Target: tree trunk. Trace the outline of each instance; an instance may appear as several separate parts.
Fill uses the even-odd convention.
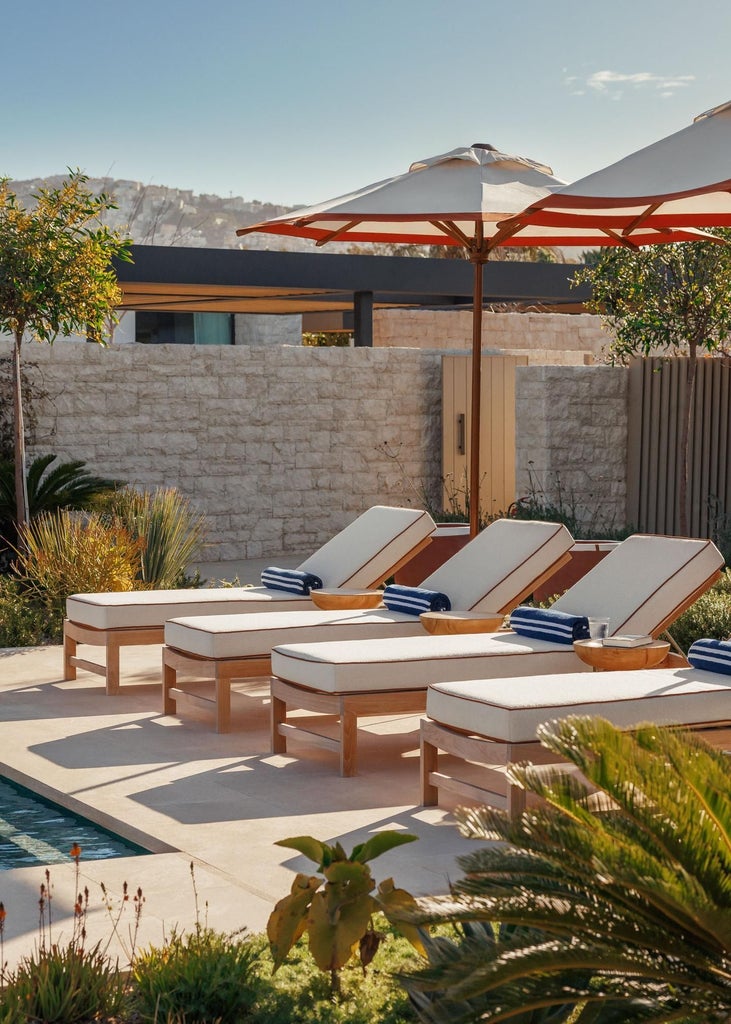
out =
[[[679,527],[681,536],[689,537],[688,506],[689,459],[689,441],[693,417],[693,405],[695,382],[697,370],[697,348],[695,344],[689,344],[688,368],[684,398],[684,406],[681,421],[680,447],[681,453],[681,470],[678,491],[679,513]]]
[[[29,516],[26,469],[25,434],[22,395],[21,356],[22,331],[16,331],[13,359],[13,365],[14,439],[15,483],[16,507],[16,525],[19,531],[27,523]]]

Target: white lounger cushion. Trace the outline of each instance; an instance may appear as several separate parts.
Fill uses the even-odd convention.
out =
[[[330,641],[281,645],[272,650],[272,674],[284,680],[328,693],[347,693],[423,689],[430,683],[493,675],[497,677],[522,676],[531,671],[546,673],[580,671],[582,664],[569,646],[525,638],[509,632],[501,634],[425,635],[392,638],[384,641],[362,640],[347,642]]]
[[[731,677],[690,668],[673,670],[666,669],[593,673],[574,673],[547,677],[537,676],[512,678],[507,685],[499,680],[472,680],[443,683],[428,687],[427,716],[437,723],[469,734],[504,742],[518,743],[535,741],[537,728],[541,723],[575,714],[603,716],[619,728],[632,728],[646,722],[662,725],[697,725],[731,720]]]
[[[330,641],[386,639],[405,636],[426,636],[418,617],[385,609],[371,611],[298,611],[251,616],[177,617],[165,624],[165,645],[187,653],[211,659],[267,656],[277,644],[306,643],[321,639],[325,630]],[[496,610],[513,600],[569,550],[574,541],[562,525],[523,521],[499,520],[492,523],[426,580],[422,586],[432,589],[442,588],[452,601],[452,607],[461,610],[474,610],[472,605],[461,606],[461,599],[475,601],[480,608],[493,599],[501,603],[489,607]]]
[[[495,678],[582,671],[582,664],[571,648],[505,633],[446,636],[429,636],[381,641],[362,640],[356,646],[322,642],[308,646],[287,644],[272,652],[272,674],[296,684],[332,693],[425,687],[444,680]],[[568,613],[609,616],[611,632],[653,633],[724,564],[722,555],[710,541],[635,535],[621,543],[552,606]]]
[[[274,646],[294,640],[304,644],[318,640],[325,628],[330,638],[351,640],[400,637],[406,634],[425,634],[419,618],[405,613],[391,612],[385,609],[335,611],[303,610],[296,612],[263,613],[252,616],[229,615],[188,617],[173,619],[165,623],[164,636],[166,646],[211,660],[268,656]]]
[[[96,629],[160,627],[169,619],[178,616],[284,611],[294,608],[313,609],[310,597],[259,587],[144,591],[72,595],[67,600],[67,619]],[[407,554],[432,535],[436,527],[430,516],[423,510],[374,506],[361,515],[297,568],[319,575],[325,587],[370,587],[380,583]]]
[[[425,589],[445,593],[450,598],[452,609],[479,612],[498,612],[515,603],[516,595],[523,594],[551,566],[569,552],[574,543],[571,535],[562,524],[501,519],[495,521],[420,584]]]
[[[712,541],[643,535],[638,534],[626,539],[552,605],[557,610],[577,614],[610,618],[610,633],[651,634],[717,570],[723,567],[723,559]]]

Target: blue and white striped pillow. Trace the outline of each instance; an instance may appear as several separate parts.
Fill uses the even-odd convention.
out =
[[[323,585],[322,580],[314,574],[294,569],[283,569],[276,567],[268,567],[261,572],[261,583],[267,588],[305,595],[309,594],[311,590],[321,589]]]
[[[451,603],[449,597],[442,593],[421,588],[392,584],[383,589],[383,602],[389,610],[417,616],[426,611],[451,611]]]
[[[731,675],[731,642],[705,638],[694,642],[689,649],[687,657],[690,664],[696,668],[713,672]]]
[[[589,639],[588,617],[566,613],[551,609],[536,608],[531,606],[520,606],[510,614],[510,627],[519,635],[567,645],[571,645],[574,640]]]

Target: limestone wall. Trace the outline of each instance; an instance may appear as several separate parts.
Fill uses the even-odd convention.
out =
[[[590,359],[600,357],[609,335],[601,328],[599,317],[588,314],[568,314],[493,312],[484,311],[483,316],[483,348],[490,351],[503,350],[510,354],[526,352],[533,359],[558,363],[583,362],[585,352]],[[470,350],[472,343],[472,310],[391,309],[374,311],[374,346],[416,346],[429,349]]]
[[[252,558],[313,549],[371,504],[421,504],[416,493],[423,485],[434,497],[438,492],[440,436],[440,354],[415,350],[226,346],[100,346],[57,343],[54,347],[29,344],[24,349],[24,370],[47,395],[36,403],[37,429],[28,451],[84,459],[92,471],[141,486],[176,486],[209,518],[212,543],[205,560]],[[389,458],[379,446],[385,442],[398,459]],[[9,353],[10,346],[2,342],[0,355]]]
[[[575,504],[581,521],[597,535],[602,535],[602,527],[622,527],[626,525],[627,467],[628,370],[606,366],[569,367],[551,366],[525,366],[516,368],[516,485],[519,496],[536,490],[549,502],[567,507]]]

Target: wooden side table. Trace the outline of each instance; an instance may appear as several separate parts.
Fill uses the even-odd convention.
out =
[[[504,614],[481,614],[470,612],[430,612],[421,613],[420,619],[426,630],[433,634],[461,634],[486,632],[490,633],[499,631],[504,621]]]
[[[316,607],[323,610],[370,609],[378,607],[382,604],[383,590],[365,590],[341,588],[312,590],[309,595]]]
[[[644,645],[630,648],[605,646],[601,639],[574,640],[573,648],[578,657],[596,671],[616,671],[655,668],[669,655],[670,642],[655,640]]]

